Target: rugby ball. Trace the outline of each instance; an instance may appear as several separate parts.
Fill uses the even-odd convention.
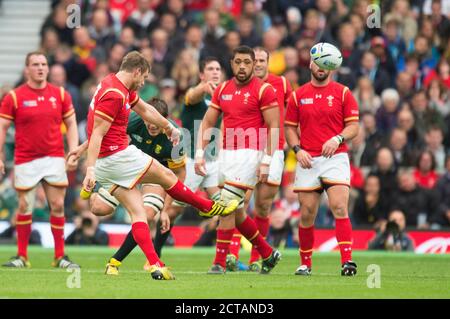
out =
[[[321,42],[313,46],[310,51],[310,56],[314,63],[322,69],[329,70],[335,70],[339,68],[342,63],[342,55],[339,49],[333,45],[325,42]]]

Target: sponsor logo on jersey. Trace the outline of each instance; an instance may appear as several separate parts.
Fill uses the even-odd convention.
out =
[[[306,99],[302,99],[300,100],[301,104],[305,105],[308,104],[313,104],[313,98],[304,98]]]
[[[116,145],[113,146],[111,146],[109,147],[110,151],[113,151],[118,149],[120,147]]]
[[[233,97],[233,95],[229,94],[223,94],[222,96],[221,94],[221,99],[225,101],[231,101]]]
[[[146,144],[151,144],[152,142],[152,140],[151,139],[147,139],[146,142]]]
[[[40,101],[44,101],[45,99],[45,97],[43,96],[38,96],[37,100]]]
[[[35,100],[26,100],[28,101],[23,101],[23,107],[37,107],[37,101]]]
[[[320,94],[316,94],[315,97],[317,99],[322,98],[322,95]]]
[[[132,134],[132,138],[136,140],[137,142],[141,143],[143,140],[144,139],[140,136],[136,134]]]

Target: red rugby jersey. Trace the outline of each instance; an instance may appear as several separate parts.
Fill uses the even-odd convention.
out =
[[[285,141],[284,122],[284,118],[285,108],[288,102],[289,98],[292,93],[292,88],[289,82],[284,76],[279,76],[269,73],[267,78],[264,82],[271,84],[276,94],[280,111],[280,135],[279,148],[281,151],[284,147]]]
[[[138,102],[139,98],[138,94],[134,91],[130,91],[114,74],[109,74],[99,84],[93,97],[89,108],[87,128],[89,140],[92,133],[95,115],[111,123],[110,129],[103,138],[99,155],[99,158],[105,157],[111,155],[124,149],[128,146],[128,137],[126,131],[130,112],[132,107]]]
[[[320,156],[322,151],[322,147],[325,142],[334,136],[341,133],[344,128],[346,123],[359,120],[359,112],[357,103],[350,90],[345,86],[333,81],[327,85],[322,87],[316,87],[310,82],[302,86],[295,91],[290,98],[288,104],[285,121],[285,125],[300,126],[301,134],[300,140],[301,148],[310,153],[311,156]],[[336,151],[336,153],[347,152],[347,146],[343,142]]]
[[[44,89],[33,89],[26,83],[9,92],[4,98],[0,107],[0,117],[13,121],[15,126],[15,164],[22,164],[40,158],[48,156],[60,157],[64,157],[64,149],[63,136],[61,130],[61,125],[64,119],[74,114],[74,110],[70,94],[62,87],[58,87],[48,83]]]
[[[267,131],[262,113],[265,110],[274,107],[278,107],[277,99],[273,87],[255,76],[246,84],[240,86],[234,78],[225,82],[216,88],[209,106],[217,109],[223,113],[224,129],[223,145],[224,149],[232,150],[241,149],[251,149],[262,150],[265,148],[267,140]]]

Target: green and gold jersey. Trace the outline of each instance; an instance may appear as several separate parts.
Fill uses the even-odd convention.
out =
[[[172,143],[164,133],[162,133],[156,136],[151,136],[148,131],[144,121],[139,115],[134,112],[131,112],[127,129],[127,133],[131,139],[130,144],[134,145],[145,153],[149,155],[166,167],[170,169],[176,169],[184,166],[186,157],[182,144],[182,139],[180,142],[180,147],[174,147]],[[174,126],[179,127],[171,121]]]
[[[180,118],[182,122],[183,128],[188,130],[190,134],[190,141],[187,137],[185,140],[185,146],[188,151],[188,156],[194,159],[195,154],[197,135],[200,124],[207,110],[211,100],[211,95],[205,95],[203,99],[199,103],[191,104],[186,96]],[[214,134],[205,150],[205,159],[209,161],[217,159],[218,153],[219,153],[217,141],[220,138],[216,138]],[[216,128],[220,129],[220,125],[222,120],[222,116],[221,116],[216,124]]]

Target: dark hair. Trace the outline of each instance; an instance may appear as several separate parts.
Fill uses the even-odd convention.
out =
[[[29,52],[26,56],[25,61],[25,65],[27,66],[29,65],[31,56],[36,56],[41,55],[47,58],[44,52],[40,51],[31,51],[33,52]]]
[[[132,51],[125,55],[123,59],[119,70],[121,71],[132,72],[137,69],[138,69],[143,73],[147,71],[149,72],[151,69],[150,63],[146,59],[142,54],[137,51]]]
[[[431,158],[431,169],[432,171],[435,170],[436,166],[436,160],[434,155],[431,151],[427,150],[423,150],[418,156],[415,164],[416,168],[420,169],[420,162],[422,158],[425,154],[429,154]]]
[[[268,50],[263,47],[259,46],[257,46],[253,48],[254,52],[261,51],[266,53],[267,57],[267,61],[269,61],[269,59],[270,55]]]
[[[155,97],[154,97],[147,101],[147,103],[151,105],[165,118],[169,117],[168,116],[168,108],[167,103],[163,100],[159,98]]]
[[[203,73],[206,66],[208,64],[211,62],[217,62],[221,67],[219,59],[215,57],[211,56],[207,56],[207,57],[201,60],[199,64],[199,69],[200,73]]]
[[[247,54],[251,56],[252,61],[255,61],[255,54],[253,49],[248,46],[242,45],[244,46],[240,46],[234,49],[232,55],[231,60],[233,60],[236,54]]]

